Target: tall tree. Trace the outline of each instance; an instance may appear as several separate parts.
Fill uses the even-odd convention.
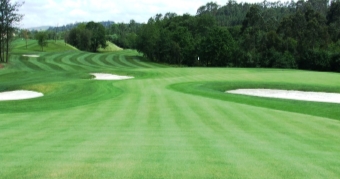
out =
[[[47,41],[47,37],[48,37],[46,32],[42,31],[37,33],[36,32],[35,38],[37,39],[38,43],[38,44],[42,49],[43,52],[43,49],[46,45],[47,47],[48,42]]]
[[[203,42],[202,40],[199,57],[200,55],[200,60],[207,66],[224,66],[224,67],[232,65],[232,61],[233,53],[235,49],[235,45],[234,41],[229,32],[227,29],[219,27],[215,27],[215,28],[210,29],[208,34],[206,38],[204,38]]]
[[[327,24],[329,27],[329,32],[332,39],[332,40],[336,42],[337,41],[340,39],[340,4],[340,0],[333,0],[331,3],[331,5],[327,13]]]
[[[90,51],[95,52],[97,52],[98,48],[103,47],[101,48],[106,48],[107,44],[106,45],[105,28],[102,24],[91,21],[92,22],[87,23],[86,25],[86,29],[90,31],[92,35],[91,38]]]
[[[78,48],[79,49],[84,51],[97,52],[98,48],[103,47],[101,48],[106,48],[107,44],[106,43],[106,38],[105,34],[106,32],[105,28],[102,24],[93,22],[86,23],[88,24],[82,23],[77,26],[77,27],[73,28],[70,32],[66,34],[65,38],[66,42]]]
[[[68,35],[67,38],[67,42],[73,46],[77,47],[79,50],[86,51],[90,51],[91,39],[91,35],[92,35],[90,31],[84,28],[86,27],[82,25],[78,25],[78,27],[71,30]]]
[[[209,2],[205,5],[200,7],[197,11],[197,15],[203,14],[207,14],[216,15],[217,12],[220,7],[217,3],[211,2]]]
[[[30,32],[26,29],[24,29],[23,32],[23,37],[25,38],[26,46],[26,50],[27,48],[27,42],[29,37],[28,32]]]
[[[155,53],[159,52],[157,49],[159,48],[158,43],[160,36],[160,27],[158,26],[153,18],[150,18],[147,24],[143,25],[138,33],[138,38],[136,41],[137,44],[136,47],[139,52],[141,52],[152,61],[158,61],[161,59],[157,59],[157,54]]]
[[[24,4],[16,2],[12,4],[9,0],[0,0],[0,62],[8,62],[9,56],[10,47],[10,43],[13,38],[13,34],[15,30],[15,27],[14,27],[16,23],[20,22],[24,15],[18,14],[18,9]]]

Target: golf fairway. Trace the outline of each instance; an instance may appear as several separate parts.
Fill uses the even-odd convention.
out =
[[[38,58],[23,57],[22,54],[14,54],[9,64],[0,70],[0,91],[17,90],[32,90],[44,93],[44,97],[19,101],[0,101],[0,178],[192,178],[338,178],[340,174],[340,104],[335,104],[276,99],[269,99],[224,93],[228,88],[235,89],[239,87],[274,87],[282,89],[291,89],[334,92],[340,92],[340,74],[292,70],[268,69],[193,68],[171,67],[145,61],[136,51],[124,50],[119,52],[95,54],[76,51],[52,52],[40,53]],[[106,73],[134,77],[133,79],[116,81],[96,81],[89,73]]]

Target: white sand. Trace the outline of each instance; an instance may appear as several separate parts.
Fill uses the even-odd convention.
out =
[[[0,92],[0,101],[16,100],[20,100],[33,98],[42,97],[43,95],[42,93],[31,91],[22,90],[18,90],[16,91]]]
[[[41,56],[37,55],[22,55],[25,57],[28,57],[37,58]]]
[[[98,80],[122,80],[131,79],[135,77],[127,76],[122,76],[110,74],[100,73],[92,73],[90,74],[95,76],[95,78],[93,79]]]
[[[299,100],[308,101],[323,102],[336,103],[340,103],[340,94],[338,93],[334,93],[314,92],[307,92],[291,90],[284,90],[264,89],[239,89],[235,90],[225,91],[228,93],[239,94],[262,97],[275,98],[288,99]]]

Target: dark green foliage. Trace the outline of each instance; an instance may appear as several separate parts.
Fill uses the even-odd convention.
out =
[[[326,51],[320,50],[308,50],[303,52],[301,56],[298,63],[299,68],[304,69],[310,70],[314,70],[325,71],[330,69],[330,60],[331,62],[330,56]]]
[[[133,20],[129,20],[131,21],[127,24],[121,23],[111,25],[108,29],[107,27],[107,33],[110,34],[110,38],[107,39],[120,47],[125,48],[134,49],[136,48],[137,32],[140,28],[141,24]]]
[[[101,48],[105,48],[107,46],[106,43],[105,32],[105,28],[102,24],[91,21],[92,22],[87,23],[85,29],[89,31],[91,34],[90,42],[89,51],[94,52],[96,52],[98,48],[103,47]]]
[[[235,50],[235,45],[234,41],[229,32],[227,29],[219,27],[215,27],[210,30],[207,35],[202,41],[200,45],[200,49],[199,54],[203,63],[207,66],[234,66],[232,63],[233,53]]]
[[[143,26],[140,30],[138,34],[138,39],[136,40],[137,50],[144,53],[144,55],[148,57],[151,61],[158,61],[156,58],[156,53],[160,52],[156,50],[158,45],[157,42],[160,37],[160,31],[158,27],[158,26],[155,25],[155,22],[153,18],[150,18],[147,24]]]
[[[173,13],[157,14],[145,24],[141,24],[132,20],[128,23],[111,23],[103,31],[103,26],[99,27],[97,23],[91,22],[86,25],[82,24],[76,28],[64,34],[66,41],[82,50],[95,51],[99,46],[105,47],[104,39],[108,40],[123,48],[135,48],[151,61],[170,64],[190,66],[253,67],[278,68],[297,68],[324,71],[339,71],[337,55],[340,49],[340,0],[315,0],[283,2],[272,2],[264,1],[260,3],[238,3],[234,0],[230,0],[222,6],[214,2],[209,2],[198,9],[195,16],[187,14],[179,15]],[[106,32],[107,36],[98,36]],[[49,36],[53,37],[56,34],[50,33]]]
[[[79,50],[86,51],[89,49],[90,49],[91,33],[89,30],[78,27],[71,30],[68,36],[68,38],[67,42],[72,45],[78,48]]]
[[[84,51],[97,52],[98,48],[102,47],[103,48],[107,47],[106,43],[105,28],[102,24],[93,22],[90,22],[86,24],[80,24],[75,28],[74,28],[69,32],[65,38],[65,41],[70,44],[78,48],[79,49]]]
[[[11,49],[10,45],[13,39],[14,39],[14,35],[13,35],[16,29],[15,25],[20,22],[23,17],[23,15],[17,13],[19,8],[24,3],[15,2],[13,3],[9,0],[0,0],[0,63],[4,62],[8,62],[10,54]]]
[[[137,42],[137,49],[150,59],[154,61],[162,62],[171,64],[191,66],[227,66],[232,64],[232,58],[235,47],[234,41],[227,28],[218,27],[213,17],[210,13],[215,9],[212,3],[209,11],[210,12],[202,12],[197,16],[191,16],[187,14],[181,16],[177,16],[174,14],[166,14],[162,19],[162,15],[158,15],[154,18],[151,18],[147,24],[143,25],[138,33]]]
[[[332,55],[330,61],[331,59],[330,63],[331,69],[333,71],[340,72],[340,52],[337,53]]]
[[[42,31],[40,32],[39,32],[35,34],[35,38],[37,39],[38,43],[38,44],[41,48],[42,52],[43,51],[43,47],[47,46],[48,44],[47,40],[48,38],[47,33],[43,31]]]
[[[336,42],[339,38],[340,40],[340,0],[333,0],[330,5],[329,10],[327,13],[327,23],[329,27],[329,29],[328,29],[331,39]]]
[[[240,3],[231,0],[223,7],[211,1],[197,10],[197,16],[192,16],[185,14],[181,16],[174,15],[170,16],[158,14],[153,18],[138,31],[136,48],[152,61],[191,66],[216,66],[285,68],[297,68],[324,71],[339,71],[338,57],[340,33],[340,0],[334,0],[328,6],[328,0],[315,0],[292,2],[265,2],[253,4]]]
[[[282,54],[281,53],[272,61],[274,62],[272,67],[277,68],[297,68],[297,66],[296,61],[294,57],[290,52],[286,51]]]

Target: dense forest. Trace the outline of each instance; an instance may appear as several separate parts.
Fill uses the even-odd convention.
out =
[[[325,71],[340,71],[340,1],[314,0],[282,3],[265,1],[257,4],[239,3],[230,0],[225,6],[220,6],[215,3],[209,3],[199,8],[195,17],[188,14],[179,16],[173,13],[159,14],[149,19],[148,23],[142,26],[137,34],[136,45],[137,50],[141,52],[148,58],[153,61],[180,65],[193,66],[238,67],[294,68]]]
[[[106,40],[110,41],[123,48],[136,49],[151,61],[186,66],[233,67],[295,68],[311,70],[328,71],[340,71],[340,0],[317,0],[282,2],[270,2],[264,1],[260,3],[238,3],[234,0],[230,0],[223,6],[210,2],[200,7],[195,15],[186,14],[180,15],[173,13],[157,14],[149,19],[147,23],[139,23],[132,20],[128,23],[117,23],[110,21],[98,23],[100,27],[101,39],[104,34]],[[49,28],[48,33],[49,39],[63,39],[81,49],[94,52],[98,44],[90,49],[91,37],[95,33],[86,27],[86,22],[59,27]]]

